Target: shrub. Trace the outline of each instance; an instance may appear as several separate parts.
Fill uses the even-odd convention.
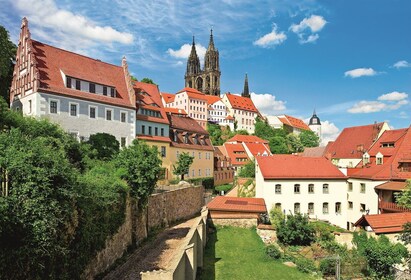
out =
[[[282,254],[279,248],[275,245],[268,245],[266,248],[266,254],[271,258],[276,259],[280,259],[282,255]]]
[[[214,178],[212,177],[206,177],[202,178],[198,178],[186,180],[192,184],[197,185],[201,185],[205,187],[207,189],[213,189],[214,187]]]
[[[297,264],[297,269],[303,272],[308,273],[317,271],[316,265],[315,264],[311,259],[303,258],[297,258],[295,261],[296,266]]]
[[[255,176],[255,161],[253,160],[251,161],[250,161],[241,168],[239,173],[239,177],[250,178],[254,178]]]
[[[327,276],[334,275],[335,275],[336,271],[336,260],[334,259],[325,259],[321,260],[319,268],[323,275]]]
[[[227,185],[223,185],[217,186],[215,187],[215,191],[219,193],[222,191],[224,191],[224,193],[226,193],[232,189],[232,185],[225,184]]]
[[[342,245],[335,241],[336,240],[333,240],[329,241],[319,241],[318,243],[322,248],[326,250],[330,253],[333,254],[337,254],[343,257],[346,256],[347,256],[348,252],[346,245]]]
[[[301,245],[299,246],[310,245],[314,241],[315,237],[315,232],[311,225],[309,224],[308,217],[300,214],[294,215],[287,215],[287,219],[282,221],[277,224],[277,237],[280,242],[286,245]]]
[[[276,226],[282,221],[284,220],[285,216],[280,208],[275,208],[277,207],[273,206],[270,211],[269,213],[271,224],[275,225]]]

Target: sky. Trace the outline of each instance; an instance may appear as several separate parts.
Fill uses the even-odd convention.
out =
[[[0,0],[0,23],[9,31],[11,40],[17,44],[22,17],[27,16],[33,39],[121,66],[121,57],[126,56],[130,72],[139,79],[147,77],[159,85],[160,91],[174,93],[184,88],[184,76],[193,34],[196,40],[197,52],[202,60],[209,41],[210,29],[213,28],[214,42],[220,53],[221,92],[242,93],[244,77],[247,72],[253,101],[261,112],[266,115],[288,114],[307,121],[314,109],[321,120],[324,142],[334,139],[344,127],[362,125],[385,121],[393,128],[409,127],[411,123],[411,15],[411,1],[407,0],[287,0],[234,0],[210,1],[180,0],[176,1],[104,0],[77,1],[59,0]]]

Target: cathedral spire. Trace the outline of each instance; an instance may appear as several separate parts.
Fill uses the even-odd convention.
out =
[[[208,50],[213,50],[215,49],[213,37],[213,30],[211,27],[210,34],[210,39],[209,41]]]
[[[248,81],[248,77],[247,72],[245,76],[244,87],[244,91],[243,89],[242,97],[245,97],[250,98],[249,88]]]
[[[191,50],[190,57],[195,57],[197,56],[195,44],[195,36],[193,35],[192,47]]]

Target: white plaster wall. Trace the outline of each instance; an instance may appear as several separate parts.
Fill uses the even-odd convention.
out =
[[[363,159],[359,158],[360,159],[353,158],[349,159],[347,158],[342,158],[338,159],[332,159],[332,163],[337,166],[340,167],[345,168],[349,167],[353,167],[357,166],[357,164]]]

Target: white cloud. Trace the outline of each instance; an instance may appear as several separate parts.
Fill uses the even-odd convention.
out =
[[[265,115],[273,115],[282,111],[286,110],[286,102],[284,101],[276,100],[276,96],[269,94],[256,94],[258,93],[251,92],[251,97],[255,105],[260,112]]]
[[[167,53],[171,56],[175,58],[182,59],[187,59],[189,56],[192,48],[190,44],[185,44],[181,46],[180,49],[174,50],[170,48],[167,51]],[[196,44],[196,51],[201,61],[203,61],[206,52],[206,48],[200,44]]]
[[[374,69],[370,68],[359,68],[355,69],[347,71],[344,73],[345,77],[350,76],[348,77],[355,78],[356,78],[364,76],[373,76],[379,74]]]
[[[319,35],[317,34],[311,34],[313,35],[309,35],[307,39],[303,39],[301,36],[300,41],[300,43],[303,44],[309,43],[313,43],[317,40],[319,39]]]
[[[408,94],[404,92],[399,92],[395,91],[390,93],[384,94],[378,97],[378,100],[383,101],[400,101],[405,99],[408,98]]]
[[[316,33],[321,31],[327,23],[327,21],[321,16],[316,15],[312,15],[308,18],[304,18],[299,24],[292,24],[289,29],[290,30],[296,34],[299,38],[300,45],[301,44],[312,43],[316,42],[319,38],[319,35]],[[308,35],[307,33],[312,33]],[[306,38],[304,37],[309,36]]]
[[[282,44],[287,38],[287,37],[284,32],[277,32],[277,26],[275,23],[271,32],[261,37],[253,43],[255,45],[266,48],[271,47]]]
[[[368,113],[379,112],[385,109],[387,105],[384,103],[376,101],[361,101],[357,103],[351,108],[347,110],[350,113]]]
[[[392,67],[399,69],[400,68],[404,68],[411,67],[411,63],[408,62],[404,60],[403,60],[396,62]]]
[[[401,111],[399,114],[399,118],[404,119],[408,119],[409,117],[409,116],[405,111]]]
[[[338,136],[340,132],[339,128],[333,123],[327,120],[323,121],[321,121],[321,131],[322,137],[321,146],[323,146],[327,145],[329,141],[334,141]]]

